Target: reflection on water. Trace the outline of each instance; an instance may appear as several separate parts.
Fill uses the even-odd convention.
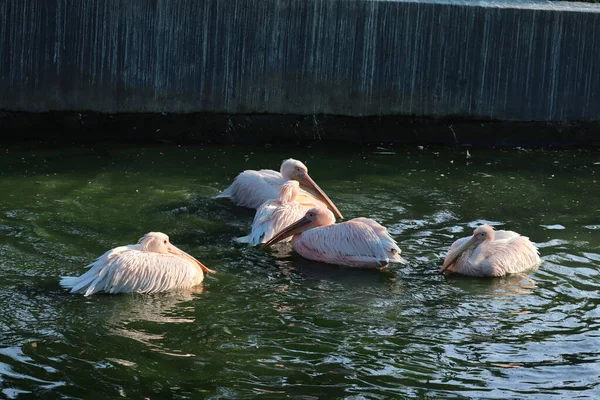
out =
[[[0,161],[0,398],[85,398],[89,393],[108,398],[359,398],[590,398],[600,397],[600,266],[598,150],[493,150],[436,148],[302,147],[243,147],[103,146],[101,150],[83,147],[74,149],[9,148]],[[303,259],[287,244],[263,250],[238,244],[231,239],[248,233],[254,212],[211,199],[245,168],[277,168],[284,157],[300,158],[347,218],[370,216],[390,229],[408,263],[377,271],[328,265]],[[73,296],[58,287],[58,276],[80,274],[89,261],[110,248],[136,240],[147,231],[167,232],[173,241],[217,272],[195,290],[151,295]],[[537,271],[492,280],[436,274],[451,243],[482,223],[523,233],[539,246],[543,262]]]
[[[449,283],[459,287],[462,289],[471,293],[483,293],[495,296],[515,296],[529,294],[533,293],[532,289],[537,288],[537,282],[529,276],[523,273],[519,273],[493,279],[485,279],[462,276],[455,274],[447,275],[445,280]]]
[[[195,323],[193,302],[194,294],[201,294],[203,290],[203,285],[192,289],[151,295],[137,296],[139,295],[129,296],[122,301],[115,303],[107,320],[110,332],[117,335],[134,340],[146,345],[148,349],[160,352],[166,355],[190,357],[195,355],[190,353],[183,353],[178,349],[171,351],[163,347],[164,337],[162,325],[167,324]]]
[[[128,296],[122,301],[116,303],[111,315],[107,322],[114,326],[125,325],[141,321],[145,321],[159,323],[193,323],[195,320],[192,315],[185,317],[185,314],[191,314],[195,308],[189,303],[195,298],[194,294],[201,294],[204,290],[203,286],[198,286],[192,289],[167,292],[149,296],[136,295]]]

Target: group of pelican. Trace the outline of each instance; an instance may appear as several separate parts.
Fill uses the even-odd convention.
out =
[[[288,159],[282,162],[279,172],[272,170],[247,170],[240,173],[228,188],[213,199],[228,199],[236,205],[257,210],[249,234],[234,241],[264,248],[292,240],[292,248],[304,258],[325,263],[364,268],[385,268],[391,263],[404,263],[399,246],[386,228],[373,219],[362,217],[336,223],[336,217],[341,220],[343,216],[337,207],[310,176],[307,167],[298,160]],[[115,293],[126,292],[148,293],[193,287],[201,283],[205,273],[214,273],[195,258],[170,243],[168,236],[160,232],[148,232],[136,244],[117,247],[106,252],[88,266],[89,270],[79,277],[62,277],[60,284],[72,292],[87,296],[97,292]],[[470,236],[458,239],[452,244],[438,273],[451,272],[470,276],[497,277],[534,268],[541,263],[538,250],[528,238],[512,231],[497,230],[488,225],[479,225]]]

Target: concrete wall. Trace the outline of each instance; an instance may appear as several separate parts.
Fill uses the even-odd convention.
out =
[[[191,112],[295,114],[299,115],[322,114],[350,116],[381,115],[444,116],[521,121],[600,121],[600,5],[542,1],[504,1],[259,0],[0,0],[0,110],[43,112],[50,110],[70,111],[187,113]]]

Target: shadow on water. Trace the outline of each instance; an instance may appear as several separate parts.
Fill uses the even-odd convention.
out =
[[[371,286],[378,286],[395,276],[396,272],[391,268],[379,269],[361,269],[309,260],[304,258],[292,250],[292,244],[290,242],[276,245],[265,251],[269,252],[271,256],[276,257],[275,263],[284,274],[295,274],[301,279],[307,281],[331,281],[344,286],[353,287],[360,286],[364,287]]]
[[[482,294],[487,295],[493,293],[494,296],[515,296],[528,294],[532,294],[537,285],[537,281],[528,275],[520,273],[497,278],[480,278],[463,276],[456,274],[452,274],[445,277],[445,281],[452,286],[460,289],[472,295]]]

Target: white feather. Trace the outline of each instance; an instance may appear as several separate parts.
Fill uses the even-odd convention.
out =
[[[251,233],[249,235],[235,239],[239,243],[247,243],[254,246],[268,241],[279,232],[289,225],[295,222],[304,216],[308,210],[314,207],[321,207],[322,203],[312,197],[307,195],[301,190],[297,181],[293,180],[289,180],[279,188],[278,199],[264,202],[258,209],[253,220]],[[291,236],[282,240],[282,242],[291,241]]]
[[[394,240],[388,235],[386,229],[383,239],[378,235],[370,222],[365,222],[364,219],[358,218],[346,222],[310,229],[294,237],[294,249],[303,257],[313,260],[336,264],[359,267],[382,267],[391,262],[401,262],[399,255],[393,254],[391,250],[401,252]],[[379,230],[378,226],[384,229],[379,223],[374,227]],[[385,248],[384,245],[390,249]]]
[[[453,271],[464,275],[484,277],[503,276],[507,274],[519,273],[537,266],[541,263],[539,251],[527,237],[512,231],[499,230],[493,232],[493,240],[487,240],[468,248],[458,256],[453,264]],[[469,236],[458,239],[451,245],[447,258],[452,252],[462,246],[473,237]]]
[[[251,234],[247,236],[249,244],[254,246],[266,242],[287,226],[303,217],[308,210],[313,207],[294,202],[291,202],[282,204],[278,201],[272,201],[266,203],[258,209],[253,221]],[[287,242],[291,240],[291,237],[282,240],[282,242]]]
[[[349,221],[355,221],[363,223],[369,225],[374,231],[381,241],[382,245],[388,254],[391,261],[401,263],[405,263],[405,260],[400,257],[401,251],[398,245],[396,240],[393,239],[386,228],[374,220],[369,218],[359,217],[360,218],[355,218]]]
[[[235,205],[257,209],[266,202],[272,200],[277,199],[281,186],[291,179],[297,179],[297,170],[302,170],[308,172],[306,166],[299,161],[291,158],[283,161],[280,168],[280,172],[268,169],[262,169],[258,171],[252,170],[246,170],[237,175],[232,184],[221,193],[213,198],[224,198],[230,199]],[[303,196],[309,197],[316,201],[315,196],[302,189],[300,191]]]
[[[272,170],[263,169],[258,171],[248,170],[241,172],[234,180],[230,186],[214,198],[227,198],[232,200],[236,205],[256,209],[266,201],[277,198],[280,186],[287,181],[280,173]]]
[[[204,277],[203,271],[195,264],[175,255],[150,252],[138,250],[139,245],[128,245],[109,250],[89,265],[89,270],[79,277],[62,277],[60,284],[74,293],[82,293],[86,296],[99,292],[114,293],[130,292],[149,293],[171,290],[177,288],[190,288],[201,283]]]

